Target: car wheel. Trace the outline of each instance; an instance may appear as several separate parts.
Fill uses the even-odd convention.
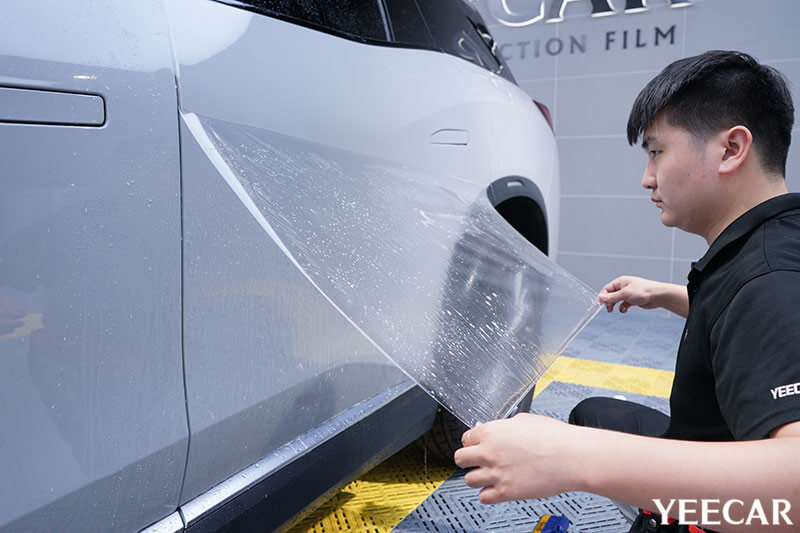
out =
[[[434,460],[454,464],[453,456],[456,450],[462,447],[461,438],[464,432],[470,428],[444,408],[439,406],[433,425],[429,431],[415,442],[417,448],[424,451]],[[535,388],[533,388],[521,400],[515,413],[529,412]]]

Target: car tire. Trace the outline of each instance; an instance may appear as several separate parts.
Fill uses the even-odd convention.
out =
[[[454,454],[456,450],[462,447],[461,438],[464,432],[470,428],[444,408],[439,406],[434,422],[430,430],[415,442],[416,446],[424,451],[435,460],[454,465]],[[529,412],[534,391],[532,388],[520,402],[514,414],[525,412]]]

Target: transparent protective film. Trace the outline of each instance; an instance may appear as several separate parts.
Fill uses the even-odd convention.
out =
[[[441,404],[468,425],[507,416],[540,375],[599,309],[594,292],[542,254],[499,215],[488,200],[485,187],[351,152],[255,128],[185,113],[182,118],[221,174],[261,226],[337,309],[391,360]]]

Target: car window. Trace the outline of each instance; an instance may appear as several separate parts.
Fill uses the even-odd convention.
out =
[[[386,9],[393,35],[393,41],[402,44],[410,45],[425,48],[433,48],[434,44],[428,28],[416,3],[414,0],[385,0]]]
[[[419,6],[436,44],[439,48],[448,53],[464,59],[513,81],[508,69],[496,55],[496,46],[483,21],[476,9],[467,5],[461,0],[416,0]]]
[[[462,0],[418,0],[418,4],[430,29],[437,46],[448,53],[470,61],[482,67],[492,70],[496,67],[496,63],[485,50],[486,46],[479,42],[480,38],[467,17]]]
[[[498,66],[491,70],[516,84],[515,80],[498,50],[498,46],[494,40],[478,10],[473,5],[465,5],[466,15],[470,24],[480,39],[480,42],[487,48],[485,49],[491,56],[492,60],[490,64]]]
[[[284,19],[317,29],[325,30],[345,36],[374,41],[389,41],[388,29],[381,12],[380,0],[222,0],[223,2],[241,6],[248,6],[260,13]]]

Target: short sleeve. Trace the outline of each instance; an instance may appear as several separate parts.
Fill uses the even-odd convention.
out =
[[[737,440],[748,440],[766,438],[772,430],[787,423],[800,420],[800,271],[774,271],[749,281],[739,290],[716,321],[711,332],[711,347],[712,365],[716,381],[716,392],[721,411],[729,428]]]

